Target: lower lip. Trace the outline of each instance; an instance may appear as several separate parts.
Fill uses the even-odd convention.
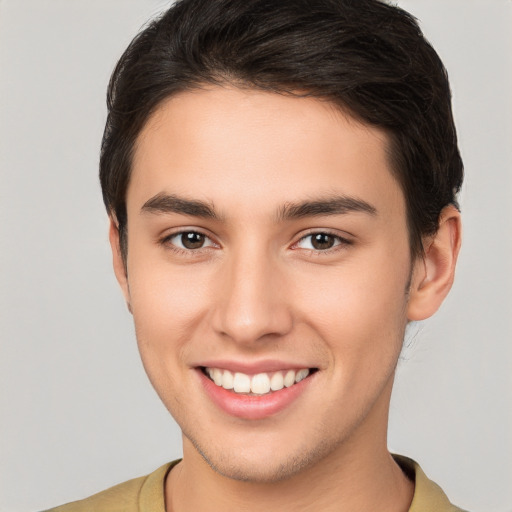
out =
[[[212,381],[198,368],[197,373],[198,373],[202,384],[207,394],[214,403],[221,409],[228,414],[235,417],[252,420],[264,419],[276,414],[291,405],[305,390],[310,383],[314,374],[288,388],[286,388],[263,395],[248,395],[238,394],[218,386]]]

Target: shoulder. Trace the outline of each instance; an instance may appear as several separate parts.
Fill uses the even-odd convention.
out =
[[[164,512],[164,484],[166,475],[170,470],[178,461],[166,464],[150,474],[145,476],[133,479],[117,485],[84,499],[63,505],[47,510],[46,512],[140,512],[147,510],[157,512]]]
[[[443,491],[436,483],[429,479],[418,464],[410,458],[398,455],[393,455],[395,460],[409,478],[415,482],[415,489],[412,503],[409,512],[423,512],[427,511],[446,512],[466,512],[451,503],[446,495]]]

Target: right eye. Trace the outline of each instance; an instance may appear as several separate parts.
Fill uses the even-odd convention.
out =
[[[204,234],[196,231],[183,231],[171,235],[165,238],[164,242],[172,245],[181,250],[190,251],[212,246],[215,246],[211,239]]]

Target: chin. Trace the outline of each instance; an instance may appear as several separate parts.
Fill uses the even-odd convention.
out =
[[[270,483],[282,481],[290,478],[319,462],[335,448],[323,440],[315,446],[288,447],[287,451],[274,449],[270,446],[266,449],[262,449],[260,444],[256,444],[254,448],[238,449],[231,447],[227,450],[223,447],[210,447],[204,448],[191,440],[195,448],[210,468],[220,475],[237,481],[257,483]]]

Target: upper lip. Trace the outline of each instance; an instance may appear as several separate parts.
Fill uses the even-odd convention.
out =
[[[316,367],[307,364],[277,360],[245,361],[223,360],[207,360],[193,366],[198,367],[215,368],[227,370],[235,373],[238,372],[248,374],[268,373],[283,370],[294,370],[314,368]]]

